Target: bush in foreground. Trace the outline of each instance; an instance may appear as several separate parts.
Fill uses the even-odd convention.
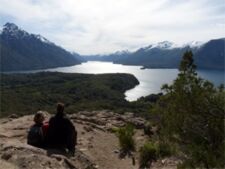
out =
[[[117,130],[117,136],[119,139],[119,143],[121,150],[125,152],[134,151],[135,149],[135,142],[133,137],[134,133],[134,129],[133,125],[129,124],[128,124],[124,127],[122,127]]]
[[[157,160],[158,158],[162,158],[168,156],[170,156],[172,154],[171,147],[165,143],[161,142],[158,143],[156,142],[147,141],[140,149],[139,152],[140,152],[140,156],[139,161],[140,168],[146,168],[150,167],[152,162]]]
[[[152,162],[156,160],[157,158],[157,147],[154,143],[150,142],[148,142],[144,144],[140,149],[140,155],[139,162],[140,168],[150,167]]]

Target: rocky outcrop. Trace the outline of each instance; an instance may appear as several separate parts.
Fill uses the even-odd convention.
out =
[[[91,112],[83,111],[78,113],[68,115],[74,124],[78,133],[78,137],[75,155],[74,157],[64,152],[52,149],[42,149],[35,147],[26,144],[27,131],[33,123],[33,115],[29,115],[20,117],[13,115],[7,118],[0,119],[0,169],[94,169],[98,168],[103,169],[139,169],[138,160],[139,156],[138,151],[134,152],[133,157],[119,158],[119,146],[118,139],[115,134],[111,132],[115,128],[123,126],[127,123],[132,123],[136,128],[134,137],[136,145],[136,149],[139,150],[148,137],[144,133],[143,127],[146,122],[143,118],[135,117],[133,113],[118,114],[107,111],[95,111]],[[172,160],[167,160],[156,162],[152,167],[158,169],[163,168],[167,169],[172,168],[176,168],[176,163]],[[45,115],[47,120],[51,117],[46,111]],[[136,160],[136,164],[132,163]]]
[[[130,113],[128,112],[124,114],[118,114],[108,111],[97,111],[89,112],[83,111],[76,114],[73,114],[69,117],[75,122],[83,124],[91,125],[92,127],[97,128],[101,130],[109,131],[113,130],[111,129],[117,127],[122,127],[129,123],[133,124],[137,129],[143,129],[146,121],[145,120],[145,119],[139,117],[135,117],[133,113]]]
[[[64,169],[68,169],[89,168],[95,168],[95,166],[82,152],[78,151],[77,151],[75,156],[73,157],[68,157],[64,155],[57,154],[52,150],[47,150],[41,149],[27,145],[23,144],[17,144],[19,143],[15,144],[1,144],[0,147],[0,151],[1,159],[6,162],[11,164],[14,168],[37,169],[46,168],[59,169],[57,168]]]
[[[26,144],[26,139],[27,131],[29,127],[32,123],[33,116],[26,116],[18,118],[10,116],[10,118],[6,119],[1,119],[0,122],[1,126],[0,131],[1,135],[0,144],[0,165],[0,169],[18,169],[22,168],[25,169],[43,169],[41,168],[50,169],[74,169],[83,168],[85,169],[96,168],[94,163],[90,161],[90,160],[83,152],[76,148],[75,156],[70,156],[67,154],[58,150],[50,149],[43,149],[31,146]],[[50,115],[46,113],[47,120]]]

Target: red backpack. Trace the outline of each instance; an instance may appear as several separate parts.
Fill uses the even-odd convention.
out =
[[[42,126],[43,135],[46,136],[49,126],[49,123],[47,122],[45,122]]]

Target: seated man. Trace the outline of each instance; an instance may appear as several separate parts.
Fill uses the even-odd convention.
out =
[[[58,103],[57,106],[57,111],[56,115],[49,120],[49,125],[46,137],[46,142],[48,147],[60,149],[62,148],[65,149],[65,148],[69,150],[70,152],[70,153],[74,154],[75,150],[76,141],[77,137],[77,133],[73,124],[66,116],[66,115],[64,112],[64,104],[60,103]]]

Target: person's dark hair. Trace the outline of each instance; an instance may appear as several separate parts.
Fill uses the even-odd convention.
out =
[[[57,103],[57,115],[63,115],[64,113],[64,107],[65,107],[63,103]]]

